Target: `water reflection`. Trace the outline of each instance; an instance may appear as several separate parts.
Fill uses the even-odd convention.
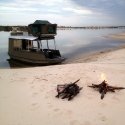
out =
[[[72,57],[70,55],[70,54],[74,55],[75,53],[75,55],[79,54],[80,51],[80,54],[82,49],[83,51],[83,55],[86,51],[88,54],[88,49],[89,51],[89,52],[98,49],[98,50],[103,49],[107,47],[110,47],[110,43],[116,42],[115,41],[108,38],[102,36],[108,36],[106,35],[113,34],[123,32],[125,31],[125,29],[119,29],[115,30],[111,29],[102,29],[104,30],[100,29],[102,30],[78,30],[58,31],[58,34],[56,38],[58,48],[59,48],[62,54],[68,58]],[[120,42],[117,43],[120,44]],[[100,47],[102,48],[99,48]]]
[[[25,63],[14,60],[10,59],[8,59],[4,61],[0,61],[0,66],[1,70],[3,68],[20,68],[33,67],[32,65],[26,64]]]
[[[10,69],[11,68],[24,68],[31,67],[35,67],[35,65],[33,65],[22,62],[16,60],[10,59],[7,60],[9,64]]]

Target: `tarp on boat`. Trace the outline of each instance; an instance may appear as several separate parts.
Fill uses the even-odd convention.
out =
[[[8,38],[21,40],[23,39],[24,40],[37,40],[38,38],[39,37],[29,36],[11,36]]]
[[[51,24],[49,21],[45,20],[37,20],[32,24]]]
[[[47,36],[51,36],[49,35],[54,36],[55,36],[57,31],[57,24],[51,24],[49,21],[45,20],[36,20],[33,24],[29,24],[28,27],[28,33],[33,35],[34,36],[39,36],[37,37],[45,35]]]

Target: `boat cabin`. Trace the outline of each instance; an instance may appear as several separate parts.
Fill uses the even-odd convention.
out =
[[[43,36],[41,37],[48,36],[55,36],[57,32],[57,24],[51,24],[49,21],[45,20],[36,20],[33,24],[29,24],[28,27],[28,31],[29,35],[38,36]]]
[[[10,36],[9,41],[9,48],[8,53],[11,59],[13,59],[29,63],[42,65],[45,64],[54,64],[61,63],[64,59],[61,55],[59,51],[59,50],[56,49],[56,45],[54,36],[48,37],[47,38],[30,36]],[[49,44],[49,40],[51,43],[53,40],[53,46],[55,47],[51,48],[50,48]],[[46,42],[46,46],[45,48],[45,44]]]

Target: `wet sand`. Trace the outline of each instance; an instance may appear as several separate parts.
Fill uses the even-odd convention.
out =
[[[119,34],[113,34],[109,36],[106,36],[113,39],[118,39],[125,40],[125,33],[121,33]]]
[[[94,60],[84,63],[76,63],[72,64],[58,65],[42,67],[27,68],[15,69],[0,69],[0,125],[124,125],[125,123],[125,107],[124,109],[125,103],[125,90],[116,91],[115,93],[107,93],[102,101],[100,98],[100,94],[96,91],[91,88],[87,87],[93,83],[97,84],[101,83],[105,79],[111,85],[117,86],[121,86],[125,87],[125,49],[121,49],[119,50],[113,51],[106,53],[102,53]],[[75,81],[80,78],[80,82],[76,83],[84,89],[71,101],[64,100],[55,98],[56,93],[57,95],[56,88],[57,84],[62,84],[71,82]]]

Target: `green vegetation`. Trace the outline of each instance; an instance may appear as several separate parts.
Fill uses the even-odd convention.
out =
[[[25,26],[0,26],[0,31],[13,31],[11,30],[15,27],[18,27],[18,30],[21,31],[27,31],[27,28],[29,27]]]

